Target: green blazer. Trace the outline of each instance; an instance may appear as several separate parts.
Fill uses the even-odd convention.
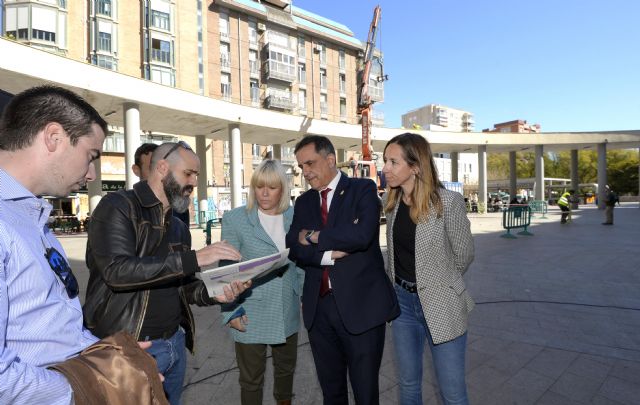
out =
[[[283,269],[284,273],[276,271],[263,279],[255,280],[252,288],[247,291],[234,303],[222,306],[223,324],[227,323],[231,315],[242,305],[250,322],[246,326],[246,333],[230,328],[234,341],[247,344],[283,344],[287,338],[299,330],[301,288],[304,281],[304,272],[289,261],[288,268]],[[239,250],[246,261],[255,258],[279,252],[278,248],[260,224],[257,208],[249,210],[244,206],[226,212],[222,220],[221,237]],[[289,207],[283,214],[284,232],[288,231],[292,221],[293,208]]]

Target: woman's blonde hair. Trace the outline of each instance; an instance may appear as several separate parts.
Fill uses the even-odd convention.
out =
[[[247,202],[247,209],[250,210],[256,206],[255,188],[264,186],[273,187],[281,186],[282,191],[281,197],[276,211],[278,215],[286,210],[290,205],[290,192],[286,173],[284,168],[278,160],[268,159],[264,159],[259,165],[252,174]]]
[[[429,143],[425,138],[419,135],[411,133],[404,133],[394,137],[387,142],[384,151],[392,144],[397,144],[402,150],[403,157],[410,167],[417,169],[415,176],[414,187],[410,196],[411,201],[410,212],[410,216],[413,222],[416,223],[427,218],[431,209],[435,209],[438,216],[442,216],[443,206],[440,196],[440,190],[443,186],[438,177],[438,173],[435,164]],[[384,209],[387,213],[392,211],[403,194],[402,187],[393,188],[387,187],[387,201]]]

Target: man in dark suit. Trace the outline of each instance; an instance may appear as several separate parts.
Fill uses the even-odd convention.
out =
[[[336,168],[335,148],[327,138],[320,136],[306,136],[295,146],[295,155],[304,177],[312,188],[296,200],[293,221],[286,239],[291,259],[306,272],[302,298],[304,323],[307,329],[318,376],[324,397],[324,404],[348,404],[347,371],[351,382],[356,404],[379,404],[378,375],[385,341],[385,323],[400,314],[393,288],[385,274],[383,260],[379,244],[379,227],[380,205],[375,183],[368,179],[349,178]]]

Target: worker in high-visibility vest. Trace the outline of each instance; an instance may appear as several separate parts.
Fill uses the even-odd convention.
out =
[[[558,205],[562,211],[561,224],[565,224],[567,222],[567,218],[570,214],[571,209],[570,208],[570,201],[571,197],[574,193],[574,190],[570,190],[564,192],[561,196],[558,201]]]

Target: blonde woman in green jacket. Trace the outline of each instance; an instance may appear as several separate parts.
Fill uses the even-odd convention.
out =
[[[240,372],[241,400],[242,405],[257,405],[262,403],[267,346],[271,346],[274,370],[274,396],[278,405],[291,405],[293,378],[296,364],[300,306],[300,296],[304,273],[290,261],[287,266],[272,273],[263,279],[255,280],[252,289],[247,291],[233,304],[223,306],[223,322],[229,326],[235,343],[236,358]],[[244,260],[265,256],[285,249],[285,236],[291,224],[294,209],[290,205],[288,181],[282,165],[277,160],[264,160],[254,172],[252,176],[247,205],[226,212],[222,220],[222,238],[239,250]]]

